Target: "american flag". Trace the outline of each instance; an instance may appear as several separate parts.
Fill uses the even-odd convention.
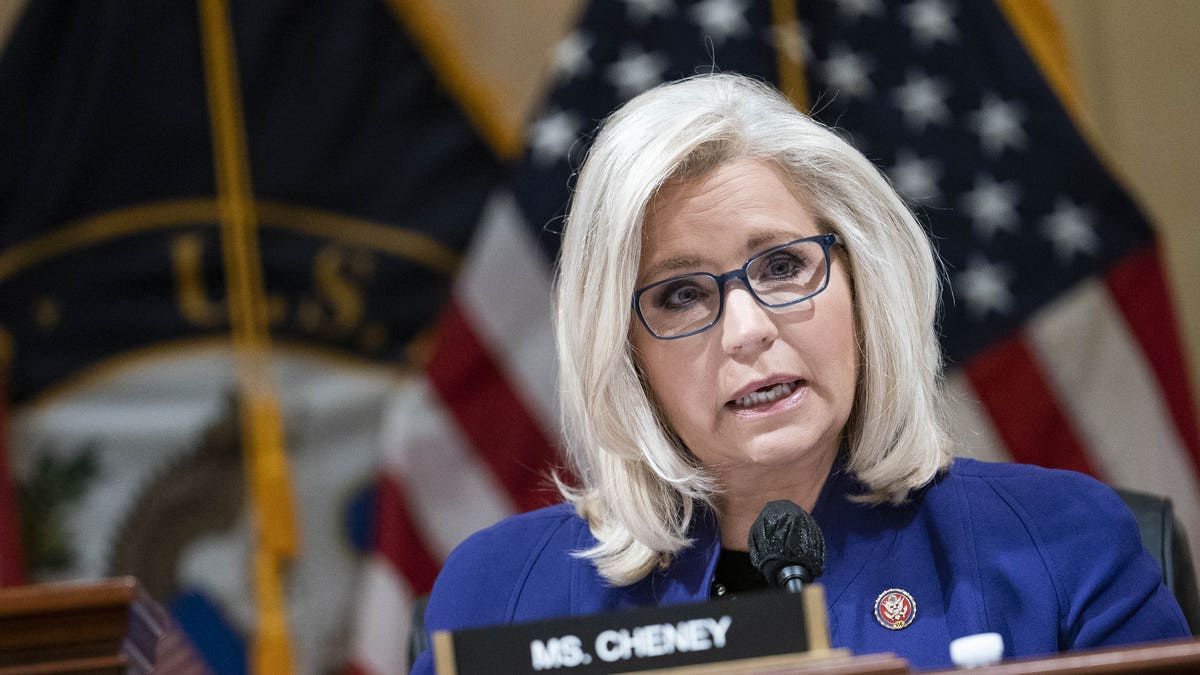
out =
[[[1170,496],[1183,523],[1200,523],[1200,438],[1155,235],[1136,205],[1099,160],[1072,116],[1073,99],[1051,43],[1030,48],[1030,22],[1053,20],[1042,3],[851,0],[751,2],[747,0],[626,0],[592,2],[576,27],[554,50],[555,81],[542,110],[529,126],[525,159],[488,208],[444,319],[427,373],[394,402],[387,432],[378,549],[363,585],[361,625],[353,649],[359,670],[380,675],[403,671],[410,600],[430,589],[439,563],[457,542],[478,527],[553,499],[544,480],[557,437],[549,311],[549,269],[572,180],[598,121],[638,92],[671,79],[714,70],[750,74],[779,84],[818,119],[840,131],[884,171],[926,224],[946,268],[941,329],[954,405],[957,454],[1080,470],[1117,485]],[[1193,556],[1200,560],[1200,537],[1193,537]]]

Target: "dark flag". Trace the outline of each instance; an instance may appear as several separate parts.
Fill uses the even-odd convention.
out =
[[[133,574],[173,613],[217,673],[290,662],[298,672],[330,672],[345,664],[346,630],[363,553],[370,545],[379,426],[393,394],[419,362],[421,338],[429,330],[501,166],[434,72],[390,5],[374,1],[142,2],[26,2],[0,54],[0,334],[11,348],[8,385],[12,399],[9,459],[25,522],[24,563],[31,581]]]

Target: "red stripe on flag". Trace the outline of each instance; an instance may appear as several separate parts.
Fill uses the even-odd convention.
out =
[[[1184,353],[1157,246],[1151,246],[1123,260],[1110,271],[1106,280],[1109,291],[1124,317],[1129,331],[1134,335],[1153,371],[1171,414],[1176,429],[1200,476],[1200,434],[1195,413],[1195,401],[1191,393]]]
[[[15,489],[9,470],[8,454],[7,395],[7,372],[0,371],[0,586],[13,586],[25,584],[22,542]]]
[[[1069,469],[1100,477],[1080,442],[1074,426],[1060,405],[1055,394],[1045,379],[1033,354],[1018,334],[993,346],[970,361],[966,368],[966,375],[1008,451],[1016,461],[1054,468]]]
[[[378,482],[375,531],[375,548],[406,580],[416,594],[430,593],[439,568],[437,560],[421,537],[409,510],[403,487],[389,475],[382,475]]]
[[[550,491],[543,489],[547,472],[558,461],[555,449],[491,357],[489,351],[479,339],[456,301],[452,301],[441,316],[435,350],[428,367],[430,381],[479,455],[488,465],[520,510],[529,510],[547,505],[555,499]]]

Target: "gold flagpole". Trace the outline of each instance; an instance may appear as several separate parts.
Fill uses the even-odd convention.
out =
[[[251,180],[231,26],[226,0],[199,0],[201,28],[213,145],[220,227],[238,387],[243,446],[249,495],[255,518],[254,575],[257,623],[250,659],[251,673],[286,673],[293,672],[282,579],[284,564],[297,554],[298,538],[287,459],[283,445],[282,418],[268,362],[270,341],[265,290],[257,232],[258,221]]]
[[[780,89],[798,110],[808,112],[810,108],[803,58],[803,37],[800,32],[797,10],[797,0],[771,0],[772,24]]]

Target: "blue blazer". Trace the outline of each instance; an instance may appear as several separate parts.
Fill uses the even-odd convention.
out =
[[[945,473],[902,506],[867,506],[846,499],[864,489],[852,476],[835,467],[812,511],[826,538],[826,570],[817,581],[825,586],[832,645],[860,654],[893,652],[919,668],[951,667],[948,643],[959,636],[994,631],[1003,635],[1006,658],[1189,636],[1189,630],[1178,604],[1164,585],[1158,564],[1143,547],[1132,515],[1111,489],[1084,475],[1023,465],[986,463],[958,458]],[[627,587],[606,586],[590,562],[570,555],[596,543],[584,521],[568,505],[562,504],[507,519],[470,537],[451,554],[435,584],[425,616],[428,632],[602,612],[632,606],[708,601],[721,541],[714,517],[706,511],[693,526],[694,545],[680,553],[669,567]],[[884,590],[906,590],[916,605],[911,624],[899,630],[888,629],[876,619],[875,603]],[[413,673],[434,672],[428,651],[417,660]]]

